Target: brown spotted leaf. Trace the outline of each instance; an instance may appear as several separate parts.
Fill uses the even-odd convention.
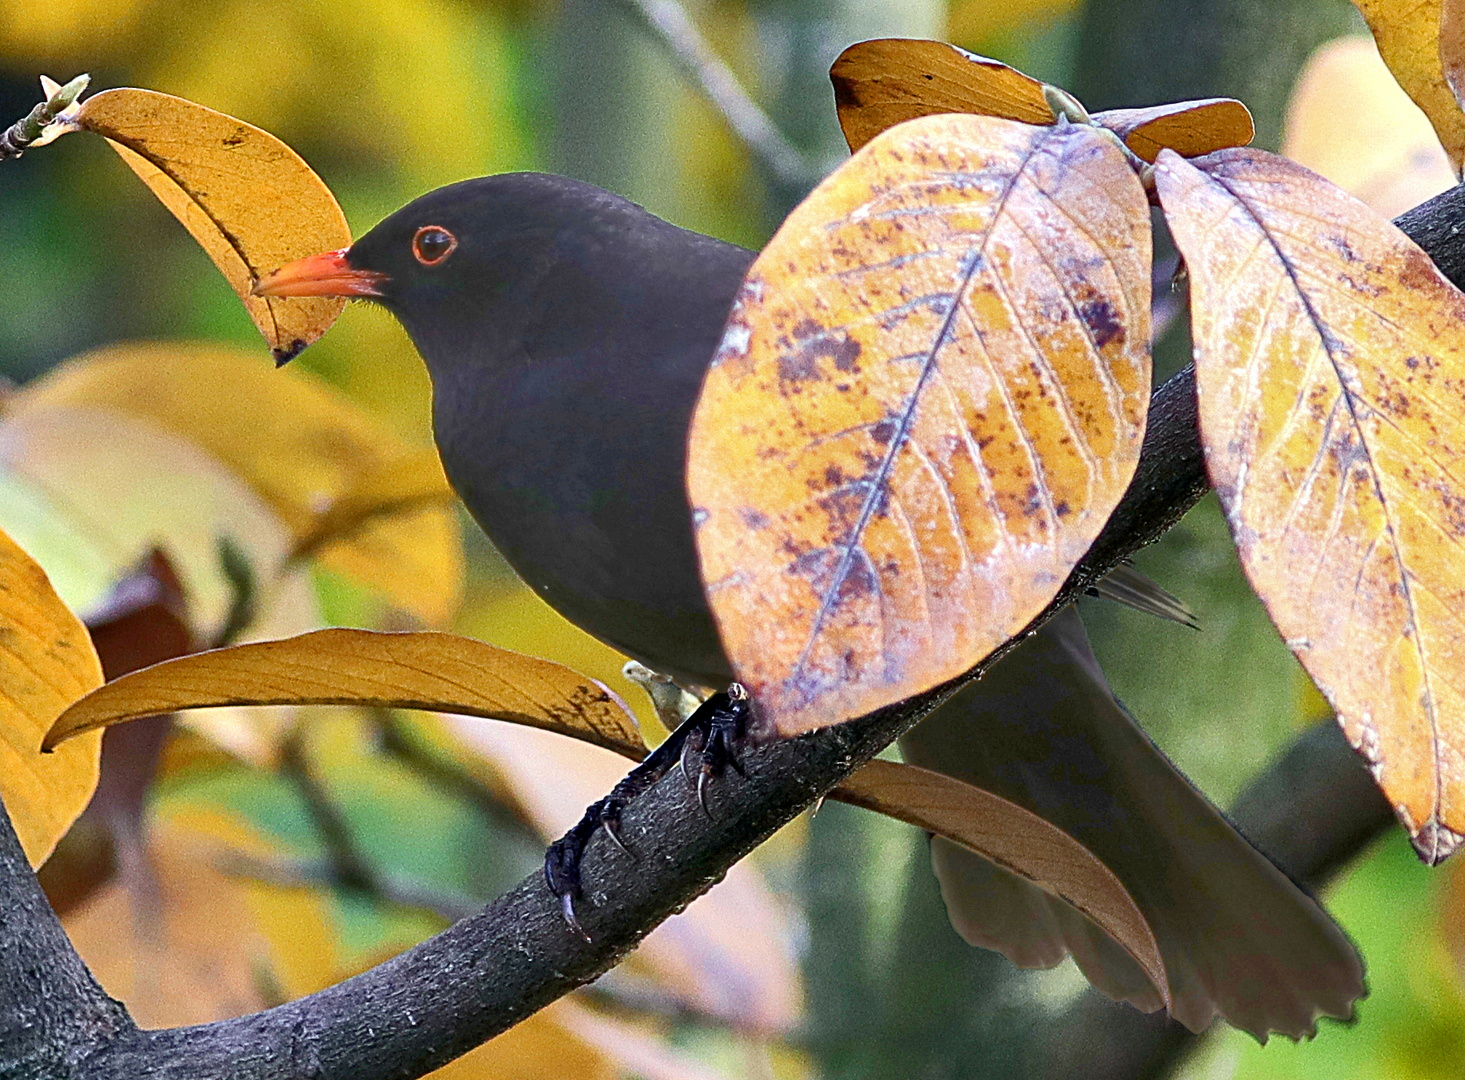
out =
[[[48,724],[58,711],[102,682],[101,667],[85,627],[57,596],[43,570],[4,533],[0,533],[0,690],[0,796],[31,865],[39,866],[90,800],[98,780],[100,735],[92,735],[54,755],[41,754],[41,741]]]
[[[1337,188],[1292,162],[1260,151],[1230,150],[1190,163],[1163,153],[1155,175],[1162,204],[1190,271],[1196,370],[1203,441],[1210,471],[1249,577],[1282,635],[1332,705],[1351,743],[1365,756],[1423,858],[1436,863],[1458,847],[1465,825],[1465,651],[1461,647],[1465,602],[1465,431],[1460,399],[1465,366],[1465,298],[1398,229]]]
[[[344,704],[423,709],[504,720],[558,732],[632,756],[645,752],[639,733],[624,703],[600,684],[555,663],[499,649],[468,638],[433,632],[391,633],[336,628],[285,639],[252,643],[181,657],[118,678],[76,702],[56,719],[45,739],[49,749],[79,733],[144,716],[186,709],[242,705]]]
[[[350,245],[350,232],[341,209],[325,184],[293,150],[269,133],[193,102],[148,90],[125,88],[102,92],[85,101],[74,118],[80,127],[106,137],[124,160],[201,245],[237,293],[279,361],[291,358],[326,331],[345,306],[339,298],[268,298],[249,295],[258,275],[295,258]]]
[[[1094,121],[1115,132],[1136,155],[1147,162],[1153,162],[1162,149],[1169,148],[1189,158],[1225,148],[1248,145],[1255,133],[1252,117],[1242,102],[1227,98],[1212,98],[1144,108],[1112,110],[1095,114]]]
[[[1039,81],[1007,65],[942,42],[917,39],[880,39],[856,43],[845,50],[830,68],[839,120],[851,151],[857,151],[879,133],[899,123],[922,116],[944,113],[971,113],[996,116],[1032,124],[1052,124],[1054,117]]]
[[[1166,1007],[1171,1003],[1165,967],[1153,931],[1128,891],[1103,863],[1066,833],[1010,801],[935,771],[876,759],[857,771],[832,793],[831,797],[894,817],[951,840],[1071,904],[1110,934],[1136,961],[1154,985]]]
[[[1446,80],[1441,55],[1447,44],[1440,39],[1444,0],[1353,0],[1372,30],[1382,56],[1397,81],[1427,116],[1458,173],[1465,155],[1465,116]]]
[[[1149,236],[1146,198],[1112,135],[1087,126],[1035,127],[980,115],[924,117],[879,136],[830,177],[792,214],[750,270],[704,387],[692,427],[688,477],[703,576],[726,651],[756,700],[761,728],[787,735],[819,728],[897,701],[968,669],[1040,612],[1098,533],[1132,476],[1142,435],[1149,391]]]

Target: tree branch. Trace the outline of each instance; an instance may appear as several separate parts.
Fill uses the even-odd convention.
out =
[[[95,1080],[130,1080],[137,1076],[199,1080],[298,1080],[302,1077],[410,1080],[458,1056],[616,964],[655,926],[710,887],[734,863],[1010,648],[1016,638],[963,678],[855,721],[805,736],[752,748],[745,757],[746,779],[730,773],[714,789],[710,822],[698,809],[694,794],[675,771],[626,809],[621,833],[638,857],[634,863],[598,833],[585,851],[581,917],[589,942],[567,929],[555,900],[537,873],[475,915],[371,970],[319,993],[254,1015],[197,1027],[156,1031],[135,1031],[90,980],[45,904],[8,827],[0,832],[0,890],[6,914],[0,938],[0,986],[6,990],[0,1042],[0,1075],[20,1075],[26,1060],[76,1061],[71,1071],[46,1073]],[[1142,459],[1135,480],[1102,535],[1034,628],[1179,518],[1207,488],[1196,428],[1193,374],[1188,368],[1155,393]],[[1405,216],[1400,225],[1423,240],[1452,277],[1465,268],[1453,223],[1464,220],[1465,196],[1459,187]],[[75,1059],[88,1043],[95,1048],[82,1062]]]
[[[0,928],[0,1080],[69,1076],[76,1063],[99,1045],[135,1029],[124,1008],[105,994],[75,952],[30,867],[4,807],[0,801]]]
[[[677,0],[619,0],[620,6],[658,38],[679,71],[702,91],[774,184],[801,197],[819,180],[819,173],[797,148],[787,139],[766,112],[747,93],[729,66],[715,53]]]

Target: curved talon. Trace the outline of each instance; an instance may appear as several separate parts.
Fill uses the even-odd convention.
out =
[[[683,744],[679,757],[679,767],[688,786],[694,786],[688,762],[692,754],[696,751],[692,744],[692,740],[688,738]]]
[[[564,919],[570,928],[588,943],[592,940],[589,935],[583,928],[576,918],[573,902],[573,893],[567,892],[561,896],[561,908]]]
[[[696,789],[698,801],[704,813],[711,820],[713,816],[708,806],[706,798],[706,782],[710,773],[705,767],[699,774]]]
[[[580,822],[547,849],[543,876],[552,894],[559,898],[562,915],[568,927],[587,941],[591,940],[575,916],[574,899],[581,894],[580,860],[596,829],[603,827],[612,842],[633,861],[637,858],[617,831],[621,810],[674,768],[679,767],[687,783],[694,788],[699,805],[710,820],[713,816],[707,797],[708,781],[730,764],[740,775],[746,775],[737,757],[737,744],[743,734],[748,712],[748,696],[741,686],[734,684],[727,693],[713,696],[646,759],[623,778],[607,796],[588,807]],[[692,780],[693,760],[698,761],[696,782]]]
[[[602,828],[613,843],[628,857],[635,861],[636,857],[618,833],[616,824],[612,818],[608,817],[601,821]]]

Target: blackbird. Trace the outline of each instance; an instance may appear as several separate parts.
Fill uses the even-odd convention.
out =
[[[448,478],[478,523],[529,586],[578,626],[649,667],[701,688],[726,685],[732,676],[701,586],[684,481],[687,433],[701,381],[753,252],[667,223],[619,196],[567,178],[525,172],[470,180],[432,191],[390,216],[347,249],[296,260],[261,279],[257,295],[363,297],[387,307],[405,326],[432,376],[434,433]],[[901,742],[907,760],[948,773],[1014,801],[1071,833],[1116,873],[1153,927],[1172,987],[1171,1015],[1197,1031],[1219,1014],[1262,1039],[1272,1030],[1296,1037],[1312,1032],[1318,1014],[1346,1017],[1363,991],[1361,964],[1349,941],[1321,909],[1241,837],[1148,740],[1110,691],[1071,608],[954,697]],[[1051,966],[1069,952],[1099,989],[1151,1011],[1163,1003],[1134,960],[1084,916],[1021,878],[938,838],[932,856],[954,927],[970,942],[998,949],[1025,966]],[[1133,573],[1122,573],[1109,592],[1164,615],[1182,617],[1174,602]]]

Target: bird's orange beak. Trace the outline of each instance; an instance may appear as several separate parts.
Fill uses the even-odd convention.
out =
[[[351,267],[346,260],[347,249],[322,253],[290,262],[261,277],[251,289],[251,295],[267,297],[297,297],[314,296],[337,297],[378,297],[382,295],[381,286],[388,276],[379,272],[362,270]]]

